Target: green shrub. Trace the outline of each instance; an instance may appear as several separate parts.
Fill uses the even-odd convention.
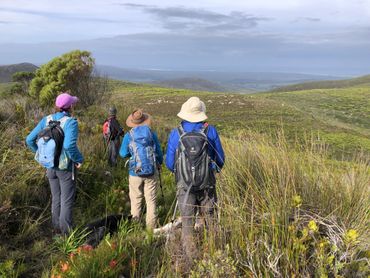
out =
[[[41,105],[46,106],[51,106],[59,93],[66,91],[70,91],[75,95],[79,96],[83,104],[89,104],[86,96],[88,95],[89,84],[94,64],[94,60],[91,56],[90,52],[77,50],[75,50],[55,58],[46,64],[41,66],[36,72],[35,78],[31,81],[30,88],[30,95],[38,99]]]

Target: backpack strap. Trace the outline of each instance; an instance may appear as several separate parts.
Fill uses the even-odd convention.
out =
[[[64,127],[67,121],[73,117],[70,117],[66,115],[65,115],[60,119],[57,121],[60,122],[60,126],[63,130],[64,128]],[[46,125],[49,125],[50,123],[50,122],[54,121],[53,116],[52,114],[51,114],[46,117]]]
[[[184,129],[181,124],[180,124],[178,128],[177,129],[177,130],[179,134],[180,138],[186,133],[184,130]]]
[[[66,123],[70,118],[71,120],[71,117],[67,116],[63,116],[60,120],[59,118],[60,126],[64,131],[64,127]]]
[[[205,122],[202,127],[199,131],[199,132],[204,134],[207,135],[208,131],[209,124],[206,122]],[[177,129],[180,137],[181,137],[186,133],[182,125],[180,124],[178,128]]]
[[[134,130],[133,128],[128,132],[130,139],[129,144],[133,146],[133,148],[136,144],[134,140]]]
[[[52,114],[51,114],[47,116],[46,119],[46,126],[49,125],[50,122],[54,120],[53,119]]]
[[[206,135],[207,135],[208,131],[209,124],[206,122],[205,122],[200,130],[200,132]]]
[[[184,146],[182,140],[182,138],[186,133],[183,128],[181,124],[180,124],[178,128],[177,129],[179,136],[179,146],[183,151],[185,147]]]

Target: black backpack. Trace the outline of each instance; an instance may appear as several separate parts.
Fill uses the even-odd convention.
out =
[[[179,141],[179,145],[176,152],[175,175],[176,182],[178,186],[182,186],[194,193],[207,189],[212,182],[213,173],[210,167],[211,159],[208,153],[208,147],[209,143],[207,138],[208,124],[205,124],[199,132],[185,132],[181,124],[178,130],[180,138]]]

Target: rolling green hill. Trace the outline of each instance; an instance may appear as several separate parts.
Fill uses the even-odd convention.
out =
[[[36,71],[38,67],[30,63],[19,63],[21,64],[4,65],[0,65],[0,83],[3,82],[8,82],[12,81],[12,75],[17,72],[21,71],[32,72]]]
[[[303,83],[292,85],[285,86],[281,87],[271,90],[271,92],[285,92],[305,90],[320,89],[346,88],[359,86],[360,87],[365,87],[363,86],[369,87],[370,85],[370,75],[366,75],[361,77],[351,79],[339,80],[335,80],[319,81]]]
[[[149,86],[128,84],[116,87],[113,97],[114,101],[125,106],[134,107],[138,106],[142,107],[151,113],[169,128],[174,126],[178,121],[176,115],[183,102],[192,95],[197,95],[203,99],[206,104],[211,123],[215,123],[224,134],[233,135],[239,130],[247,129],[264,134],[276,134],[279,130],[283,129],[286,136],[292,140],[314,137],[318,140],[323,140],[332,146],[332,151],[340,157],[345,153],[350,154],[355,150],[363,149],[370,152],[370,88],[356,88],[321,90],[311,90],[281,93],[256,94],[248,95],[231,94],[208,92],[197,92],[179,89],[155,88]]]
[[[293,106],[317,119],[339,128],[345,128],[349,130],[353,130],[368,136],[370,136],[370,87],[351,87],[353,88],[331,89],[324,89],[306,90],[291,92],[266,94],[266,98],[282,101],[282,102]]]

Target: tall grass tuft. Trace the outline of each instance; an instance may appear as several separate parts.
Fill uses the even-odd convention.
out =
[[[214,237],[210,236],[207,240],[214,240],[213,245],[214,254],[202,254],[204,258],[216,256],[214,263],[217,263],[220,251],[227,258],[223,261],[235,260],[240,275],[285,277],[300,276],[355,275],[368,273],[369,262],[363,251],[369,249],[369,225],[370,197],[369,193],[370,177],[369,161],[338,162],[327,160],[325,153],[319,153],[309,145],[300,150],[288,146],[282,135],[276,141],[251,133],[245,133],[233,139],[223,139],[227,155],[227,165],[219,178],[218,191],[219,201],[218,206],[220,218],[220,230]],[[202,260],[197,265],[205,264]],[[351,240],[345,240],[352,235]],[[231,263],[225,263],[225,268]],[[223,277],[229,276],[223,273]]]
[[[329,160],[324,147],[313,146],[309,143],[295,147],[287,144],[283,136],[277,136],[275,140],[250,132],[244,132],[234,138],[223,139],[227,160],[226,166],[218,178],[218,228],[201,234],[201,240],[198,246],[199,255],[192,269],[183,269],[165,263],[159,271],[159,277],[165,277],[170,268],[176,277],[187,273],[192,277],[326,277],[331,276],[364,277],[370,273],[369,255],[370,169],[369,161],[356,159],[351,162]],[[170,258],[176,256],[175,248],[167,249],[167,259],[173,262]]]

